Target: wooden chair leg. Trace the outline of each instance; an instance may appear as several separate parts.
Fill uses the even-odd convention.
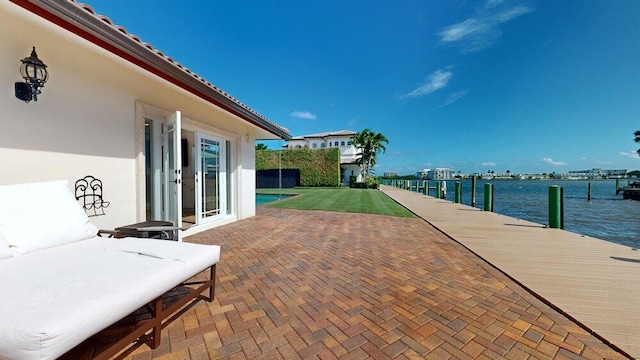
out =
[[[207,300],[208,302],[212,302],[214,298],[215,293],[216,275],[216,265],[214,264],[210,269],[210,280],[212,281],[212,285],[209,289],[209,296]]]
[[[162,322],[163,304],[163,299],[161,294],[154,302],[153,317],[154,325],[152,333],[152,337],[150,347],[154,349],[160,345],[161,341]]]

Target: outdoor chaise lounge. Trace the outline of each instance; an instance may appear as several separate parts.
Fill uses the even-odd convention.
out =
[[[154,316],[110,348],[100,353],[99,357],[108,358],[140,338],[148,339],[153,348],[160,344],[161,321],[208,290],[208,300],[212,301],[215,284],[215,268],[220,256],[220,246],[184,243],[175,241],[131,238],[115,239],[96,236],[98,232],[72,194],[65,181],[0,186],[0,293],[0,359],[55,359],[66,353],[88,338],[124,318],[137,310],[150,304]],[[207,280],[190,287],[189,294],[163,311],[162,295],[205,270],[211,270]]]

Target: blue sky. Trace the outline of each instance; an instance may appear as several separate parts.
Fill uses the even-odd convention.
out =
[[[84,0],[96,10],[273,121],[288,128],[294,136],[343,129],[358,131],[367,128],[388,136],[387,152],[378,156],[377,174],[390,170],[409,175],[423,168],[446,167],[466,173],[487,171],[521,173],[562,172],[595,168],[640,170],[633,132],[640,129],[640,0],[567,0],[559,1],[495,0],[475,1],[453,0],[380,1],[372,0],[246,1]],[[269,142],[274,149],[284,142]]]

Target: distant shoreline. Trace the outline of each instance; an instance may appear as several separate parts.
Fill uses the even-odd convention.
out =
[[[544,178],[540,177],[530,178],[522,178],[490,177],[478,177],[475,179],[486,181],[484,180],[514,181],[613,181],[620,180],[621,182],[626,181],[636,181],[640,180],[640,178],[633,177],[625,178],[596,179],[583,178],[579,179],[573,178],[550,178],[548,177]],[[473,179],[470,177],[466,177],[447,179],[437,179],[395,178],[386,178],[380,177],[379,179],[383,180],[387,180],[424,181],[450,181],[469,180]]]

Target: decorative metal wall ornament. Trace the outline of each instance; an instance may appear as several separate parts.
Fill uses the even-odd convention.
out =
[[[92,176],[88,175],[83,178],[76,181],[75,186],[75,198],[80,201],[83,207],[90,217],[95,216],[105,215],[104,208],[107,208],[111,203],[103,200],[102,193],[103,193],[102,186],[102,181]],[[89,213],[93,211],[93,215]]]
[[[47,81],[49,76],[47,69],[47,66],[38,58],[34,45],[30,56],[21,60],[20,72],[25,81],[26,82],[15,82],[15,96],[19,99],[28,103],[32,100],[37,102],[37,95],[41,94],[41,89]]]

